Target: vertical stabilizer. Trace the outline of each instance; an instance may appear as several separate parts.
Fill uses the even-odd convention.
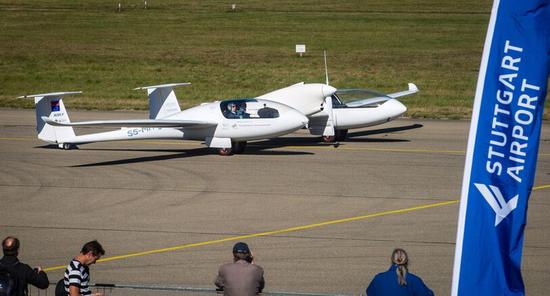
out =
[[[173,89],[174,87],[184,85],[190,85],[190,83],[173,83],[171,84],[167,84],[151,86],[141,87],[135,88],[135,90],[139,90],[146,89],[148,93],[149,103],[149,119],[156,119],[165,118],[181,111],[177,98]]]
[[[74,131],[72,127],[55,127],[45,123],[41,118],[43,116],[47,117],[58,122],[62,122],[66,123],[71,122],[62,100],[62,96],[70,94],[78,94],[82,92],[57,92],[55,93],[50,93],[22,96],[18,98],[34,98],[36,115],[36,129],[38,134],[38,138],[44,141],[52,143],[63,143],[75,137]]]

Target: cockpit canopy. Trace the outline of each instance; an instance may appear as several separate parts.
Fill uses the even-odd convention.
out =
[[[384,94],[373,90],[365,89],[339,89],[332,97],[333,108],[342,108],[377,107],[381,104],[391,99],[392,98]]]
[[[255,119],[264,118],[279,118],[279,109],[283,105],[272,102],[263,100],[253,99],[231,99],[229,100],[225,100],[220,103],[220,108],[222,113],[226,118],[231,119],[247,119],[251,118]]]

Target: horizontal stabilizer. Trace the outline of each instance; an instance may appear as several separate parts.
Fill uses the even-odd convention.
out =
[[[165,84],[149,86],[139,87],[133,89],[136,90],[151,89],[162,88],[172,88],[178,86],[184,86],[191,85],[191,83],[189,82],[184,82],[182,83],[177,83]]]
[[[169,117],[177,113],[182,112],[180,107],[175,93],[174,88],[178,86],[186,86],[192,84],[188,82],[184,82],[182,83],[175,83],[147,86],[135,88],[135,90],[147,90],[149,102],[149,119],[160,119]]]
[[[80,94],[83,92],[79,91],[69,91],[67,92],[56,92],[40,94],[28,95],[26,95],[18,97],[19,98],[34,98],[53,97],[61,97],[65,95],[76,94]]]
[[[42,117],[43,121],[53,126],[94,126],[117,127],[170,127],[174,128],[187,127],[206,127],[215,126],[218,124],[215,122],[202,121],[194,120],[173,120],[151,119],[122,120],[111,120],[95,121],[73,122],[65,123],[57,122],[47,117]]]
[[[416,93],[419,91],[418,87],[413,83],[408,83],[408,90],[394,93],[386,95],[394,99],[397,98],[409,95]]]

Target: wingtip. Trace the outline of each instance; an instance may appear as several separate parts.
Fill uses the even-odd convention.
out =
[[[417,88],[416,84],[412,83],[408,83],[409,91],[419,91],[418,86]]]

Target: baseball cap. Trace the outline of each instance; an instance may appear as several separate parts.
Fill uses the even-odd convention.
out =
[[[235,244],[233,248],[233,253],[250,253],[250,252],[249,248],[247,244],[243,242],[239,242]]]

